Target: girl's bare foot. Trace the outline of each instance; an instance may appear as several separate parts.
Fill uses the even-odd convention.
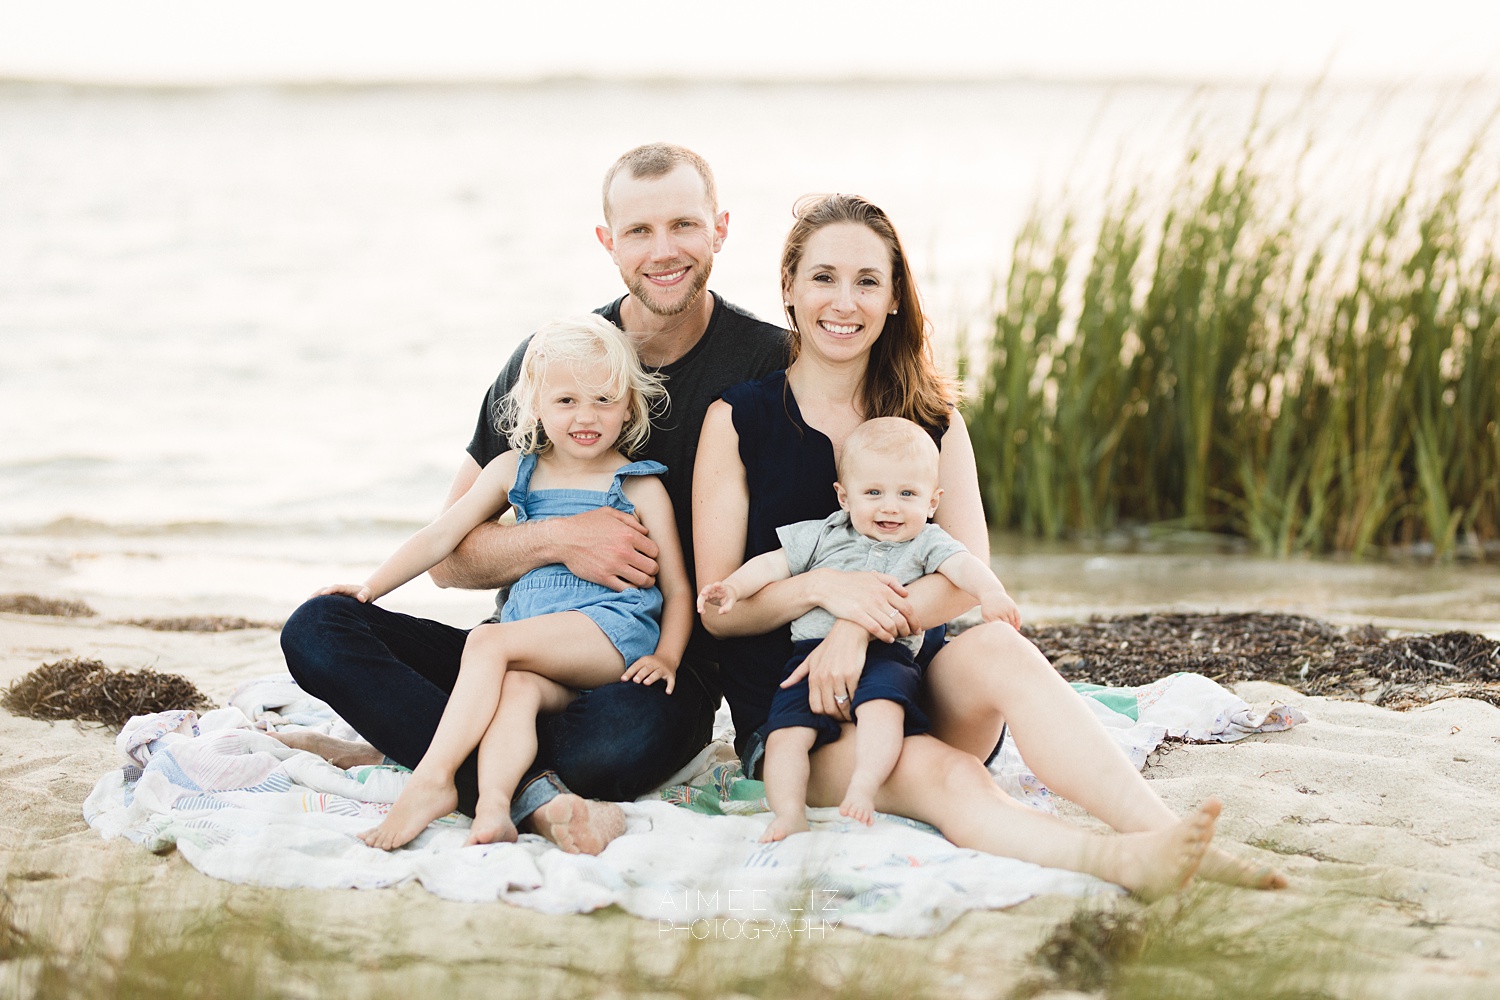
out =
[[[1113,839],[1119,851],[1110,879],[1149,901],[1182,889],[1199,869],[1210,846],[1217,818],[1223,807],[1218,798],[1210,798],[1189,815],[1170,827],[1158,831],[1120,835]]]
[[[1260,864],[1238,858],[1215,846],[1209,847],[1198,873],[1204,879],[1229,885],[1262,890],[1274,890],[1286,888],[1289,884],[1289,879],[1283,872],[1271,865]]]
[[[469,837],[464,846],[505,842],[515,842],[518,838],[518,832],[509,815],[511,803],[507,800],[492,800],[481,797],[477,805]]]
[[[295,731],[281,732],[267,731],[268,735],[293,749],[307,751],[323,758],[335,766],[344,769],[362,765],[379,765],[385,761],[384,755],[368,743],[339,739],[325,734],[308,731]]]
[[[769,843],[782,840],[793,834],[808,831],[809,827],[804,812],[795,814],[777,815],[768,826],[758,841],[762,843]]]
[[[851,786],[839,807],[839,814],[856,820],[867,826],[872,825],[874,816],[873,795],[859,793]]]
[[[376,827],[359,834],[359,838],[369,846],[391,851],[409,842],[424,830],[430,822],[453,811],[458,805],[457,791],[451,780],[430,779],[419,772],[413,772],[387,817]]]
[[[532,829],[568,853],[596,855],[602,852],[610,842],[625,832],[625,818],[623,812],[616,803],[587,800],[570,793],[556,796],[534,812],[531,817]]]

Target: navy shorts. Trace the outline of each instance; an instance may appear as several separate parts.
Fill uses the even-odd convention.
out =
[[[868,700],[885,700],[899,703],[905,710],[904,736],[925,734],[931,728],[928,719],[917,704],[917,695],[923,672],[911,651],[903,644],[872,642],[868,648],[866,662],[852,697],[852,712],[857,722],[858,708]],[[816,734],[814,748],[837,740],[842,731],[840,720],[811,712],[808,681],[804,678],[790,688],[778,689],[773,699],[769,719],[761,731],[767,735],[777,729],[795,727],[812,728]],[[821,638],[795,641],[793,655],[787,664],[784,676],[789,676],[820,643]]]

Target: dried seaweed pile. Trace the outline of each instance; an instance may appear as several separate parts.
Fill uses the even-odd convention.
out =
[[[241,617],[211,616],[187,616],[170,618],[152,618],[124,620],[120,623],[158,631],[187,632],[218,632],[253,629],[280,630],[280,624],[246,619]]]
[[[137,671],[113,670],[99,661],[72,658],[41,666],[13,682],[0,700],[12,713],[47,720],[74,719],[97,721],[120,727],[133,716],[176,709],[195,709],[211,707],[211,701],[185,677],[145,669]]]
[[[1245,680],[1274,681],[1311,694],[1364,701],[1401,710],[1447,697],[1474,697],[1500,706],[1500,643],[1466,631],[1388,639],[1381,631],[1368,626],[1346,631],[1317,620],[1294,615],[1240,613],[1232,614],[1146,614],[1030,628],[1024,631],[1068,679],[1117,686],[1138,686],[1175,671],[1193,671],[1227,683]]]
[[[93,617],[97,613],[82,601],[45,598],[34,594],[18,593],[0,595],[0,612],[19,614],[70,617]]]

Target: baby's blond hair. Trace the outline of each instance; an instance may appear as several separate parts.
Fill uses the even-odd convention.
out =
[[[868,420],[858,426],[846,439],[838,465],[838,473],[841,480],[845,477],[845,465],[853,455],[872,452],[898,460],[924,464],[934,484],[938,483],[940,453],[932,437],[914,422],[901,417],[882,417]]]
[[[515,385],[501,401],[496,419],[497,430],[506,435],[511,447],[522,453],[544,453],[551,447],[539,419],[541,393],[550,367],[555,364],[588,365],[602,362],[609,373],[603,384],[583,387],[613,400],[628,399],[627,414],[615,448],[628,457],[638,453],[649,437],[651,417],[665,404],[666,392],[661,376],[644,370],[630,341],[621,330],[596,313],[552,321],[535,334],[527,347]]]

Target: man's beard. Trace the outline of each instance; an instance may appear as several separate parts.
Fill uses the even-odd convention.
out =
[[[655,298],[658,292],[643,276],[633,275],[626,283],[631,294],[642,306],[655,315],[666,317],[679,315],[694,306],[704,291],[711,272],[712,260],[710,258],[697,270],[679,300],[669,305]]]

